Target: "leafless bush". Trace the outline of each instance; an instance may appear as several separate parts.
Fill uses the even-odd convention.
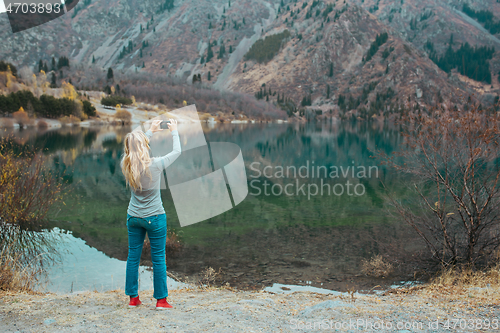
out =
[[[403,150],[390,157],[384,153],[380,153],[384,163],[411,177],[410,187],[416,197],[403,200],[390,195],[389,200],[398,215],[412,227],[425,242],[433,257],[444,267],[461,264],[473,267],[477,264],[485,264],[492,254],[500,245],[500,164],[500,113],[494,112],[472,105],[467,106],[462,110],[452,110],[434,109],[429,114],[411,113],[403,117],[403,132],[406,144]]]
[[[24,110],[20,109],[20,110],[13,113],[13,117],[19,125],[21,127],[23,127],[31,124],[33,121],[34,120],[30,119],[28,115]]]
[[[361,263],[363,268],[361,269],[363,273],[369,276],[378,277],[386,277],[390,275],[394,270],[393,265],[385,260],[381,255],[377,255],[369,260],[363,259]]]
[[[119,120],[122,124],[123,125],[130,122],[132,118],[132,116],[130,112],[126,110],[122,109],[119,109],[115,114],[115,118]]]
[[[37,123],[37,127],[40,129],[44,129],[48,128],[48,126],[47,122],[43,120],[39,120]]]
[[[0,201],[0,267],[1,283],[0,288],[9,288],[32,283],[28,281],[20,281],[18,279],[33,278],[43,271],[45,265],[55,258],[54,235],[42,232],[47,226],[47,221],[46,217],[49,209],[53,204],[62,200],[62,185],[46,166],[43,153],[24,152],[20,154],[13,151],[13,142],[11,138],[5,138],[0,141]]]
[[[200,284],[202,288],[206,287],[210,287],[216,283],[216,281],[222,272],[222,268],[220,268],[217,272],[214,268],[210,267],[207,267],[202,273],[202,277],[200,283]]]

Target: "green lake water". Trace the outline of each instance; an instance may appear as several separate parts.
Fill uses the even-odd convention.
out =
[[[169,190],[161,190],[169,230],[177,233],[182,245],[182,251],[168,254],[167,265],[170,272],[193,282],[207,266],[221,271],[216,282],[242,288],[259,288],[277,283],[307,285],[338,290],[366,290],[378,285],[383,286],[413,278],[413,270],[404,262],[422,248],[422,244],[414,232],[387,212],[384,202],[385,191],[382,182],[397,196],[403,197],[408,194],[399,175],[383,166],[373,157],[375,148],[389,153],[401,148],[403,138],[396,127],[385,124],[360,122],[301,124],[227,124],[203,127],[207,142],[231,142],[240,146],[245,163],[249,192],[245,200],[231,210],[205,221],[181,228]],[[100,126],[95,128],[70,127],[45,131],[4,131],[4,136],[12,133],[18,145],[31,145],[44,150],[51,168],[68,182],[71,190],[64,198],[64,204],[54,208],[50,215],[52,226],[68,231],[108,257],[124,261],[127,257],[126,213],[130,195],[119,166],[124,136],[133,128]],[[362,272],[362,259],[368,259],[380,253],[397,268],[391,276],[384,278],[366,277]],[[149,259],[146,253],[142,264],[149,265]]]

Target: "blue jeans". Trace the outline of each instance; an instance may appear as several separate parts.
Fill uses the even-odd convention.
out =
[[[125,294],[132,297],[138,296],[138,287],[139,265],[145,236],[147,231],[151,247],[151,256],[153,265],[154,299],[162,299],[168,297],[165,248],[166,244],[167,226],[166,214],[155,215],[144,218],[134,217],[127,214],[128,241],[129,247],[126,270]]]

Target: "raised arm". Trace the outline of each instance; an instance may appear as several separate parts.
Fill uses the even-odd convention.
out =
[[[173,145],[173,151],[161,157],[156,158],[154,163],[158,168],[163,169],[167,168],[170,165],[180,156],[181,152],[181,148],[179,135],[177,130],[172,131]]]

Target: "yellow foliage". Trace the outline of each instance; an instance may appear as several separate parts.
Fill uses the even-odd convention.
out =
[[[6,85],[7,88],[10,88],[12,85],[12,80],[13,76],[9,65],[8,68],[6,75],[7,80]]]
[[[62,85],[63,93],[63,97],[67,98],[71,100],[75,100],[76,99],[78,95],[76,91],[73,86],[71,84],[64,81],[63,81]]]
[[[185,107],[187,104],[187,103],[184,99],[183,104]]]

